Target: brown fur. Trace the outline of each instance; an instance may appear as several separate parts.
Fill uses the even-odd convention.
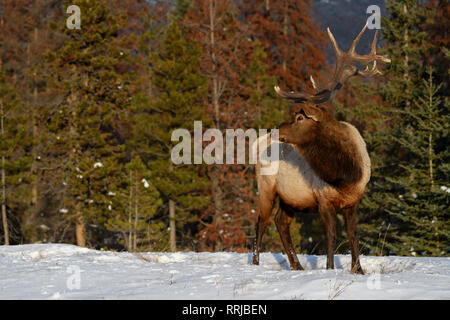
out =
[[[356,152],[356,147],[352,141],[348,128],[343,124],[336,120],[327,108],[323,107],[306,105],[294,116],[294,121],[280,125],[279,129],[280,137],[286,142],[295,146],[299,152],[307,161],[320,178],[331,185],[338,187],[355,183],[361,179],[362,175],[361,159]]]
[[[346,183],[346,185],[358,182],[362,176],[361,160],[359,156],[356,152],[356,146],[352,143],[348,134],[343,125],[338,122],[334,122],[328,125],[318,124],[310,134],[314,137],[306,143],[296,146],[304,156],[317,175],[323,180],[331,185],[338,187]]]

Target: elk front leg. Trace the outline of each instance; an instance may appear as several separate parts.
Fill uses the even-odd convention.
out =
[[[273,206],[274,196],[271,194],[265,195],[264,198],[260,192],[260,214],[258,217],[256,228],[256,234],[253,245],[253,253],[252,264],[259,265],[259,255],[261,247],[262,239],[263,236],[267,227],[271,223],[271,219],[270,217],[272,212]]]
[[[325,231],[325,235],[327,246],[327,269],[334,269],[334,254],[336,239],[336,212],[334,208],[331,204],[327,204],[323,203],[324,204],[319,204],[319,213],[321,217],[324,224]]]
[[[275,222],[286,253],[290,262],[290,266],[292,270],[304,270],[299,261],[295,252],[290,234],[290,230],[289,226],[292,221],[293,217],[293,213],[288,211],[289,210],[285,204],[284,205],[280,199],[280,207],[275,218]]]
[[[352,259],[351,268],[351,272],[354,273],[364,274],[363,270],[360,264],[359,255],[359,240],[356,233],[358,204],[354,205],[354,206],[344,209],[343,210],[345,224],[346,230],[348,237],[350,246]]]
[[[261,216],[258,216],[258,219],[256,227],[256,236],[254,240],[253,249],[253,253],[252,264],[257,265],[259,265],[259,257],[261,246],[262,238],[266,229],[267,225],[261,218]]]

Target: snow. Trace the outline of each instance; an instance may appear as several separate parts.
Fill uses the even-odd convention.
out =
[[[149,184],[147,180],[146,179],[142,179],[141,182],[144,183],[144,187],[147,188],[149,187]]]
[[[97,162],[92,166],[95,168],[99,168],[103,167],[103,164],[101,162]]]
[[[136,253],[99,251],[66,244],[32,244],[15,246],[0,246],[0,299],[208,299],[230,300],[235,299],[390,299],[450,299],[450,258],[400,257],[393,256],[387,257],[361,256],[361,263],[367,275],[354,275],[349,272],[351,259],[348,255],[335,255],[336,270],[326,270],[326,256],[298,255],[300,261],[306,270],[302,271],[290,271],[286,256],[282,254],[262,253],[259,266],[251,265],[251,254],[226,252],[214,253],[177,252],[173,253]]]

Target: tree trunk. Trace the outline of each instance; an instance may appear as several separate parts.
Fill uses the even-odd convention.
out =
[[[35,213],[37,212],[38,194],[38,189],[37,166],[37,157],[36,148],[37,147],[33,146],[32,153],[33,161],[31,167],[31,172],[34,177],[32,184],[32,199],[31,203],[33,212]],[[33,114],[33,140],[34,140],[33,144],[35,144],[38,138],[37,118],[37,114],[36,110],[37,106],[37,88],[35,86],[33,96],[34,103]]]
[[[38,90],[36,82],[36,76],[35,72],[32,76],[30,85],[32,89],[30,101],[31,111],[30,109],[31,121],[31,125],[33,141],[31,152],[32,161],[30,171],[31,176],[33,179],[31,183],[31,196],[30,207],[23,219],[24,225],[30,231],[30,241],[33,242],[37,241],[35,229],[36,225],[36,218],[38,211],[37,205],[38,201],[38,189],[37,166],[38,157],[37,153],[38,127],[37,115],[38,97]],[[34,38],[27,44],[26,57],[26,64],[27,68],[32,68],[33,64],[32,58],[34,53],[33,49],[37,46],[39,38],[38,28],[34,27]]]
[[[76,217],[76,237],[77,245],[83,247],[87,246],[86,245],[85,236],[85,226],[83,214],[81,211],[82,210],[77,210]]]
[[[5,157],[3,154],[2,159],[2,168],[1,172],[2,188],[2,202],[1,204],[2,218],[4,234],[4,243],[5,245],[9,245],[9,233],[7,217],[6,210],[6,182],[5,161]],[[1,116],[0,123],[1,135],[3,139],[4,133],[4,116],[3,103],[4,102],[0,101],[0,109],[1,107],[0,113],[1,111],[0,118]]]
[[[433,164],[433,151],[432,138],[432,134],[430,131],[429,136],[429,166],[430,184],[430,188],[432,191],[434,187],[434,183]]]
[[[169,200],[169,223],[170,231],[169,236],[170,250],[173,252],[177,251],[176,250],[176,234],[175,207],[175,203],[173,200]]]
[[[215,53],[215,27],[216,5],[216,0],[210,0],[209,13],[210,17],[210,48],[212,64],[211,77],[212,82],[213,86],[212,91],[212,102],[215,113],[215,118],[214,120],[216,128],[220,129],[220,108],[219,99],[220,101],[219,83],[218,64]],[[222,194],[220,185],[218,182],[218,177],[219,168],[215,167],[213,170],[213,180],[212,187],[214,195],[213,197],[214,205],[214,215],[213,219],[216,224],[220,221],[222,216],[221,207],[221,200]],[[221,246],[221,242],[219,240],[216,244],[217,245]]]
[[[219,83],[217,65],[217,60],[215,54],[215,13],[216,15],[215,8],[215,0],[210,0],[209,15],[210,13],[210,45],[212,65],[212,80],[213,88],[212,97],[212,101],[215,113],[215,123],[217,129],[220,125],[220,120],[219,97]]]
[[[215,226],[219,226],[222,227],[223,220],[222,213],[222,198],[223,196],[221,187],[219,182],[220,176],[220,168],[216,166],[214,169],[212,180],[212,184],[214,191],[214,195],[213,197],[215,206],[214,207],[214,216],[213,221]],[[223,245],[220,236],[214,244],[214,251],[222,251]],[[220,230],[216,230],[216,232],[220,232]]]
[[[433,152],[434,154],[433,145],[433,131],[430,129],[428,140],[428,144],[429,144],[428,148],[429,164],[430,187],[431,192],[432,191],[434,187],[434,183],[433,162]],[[430,112],[429,113],[431,116],[431,110],[433,107],[433,88],[432,84],[433,78],[432,79],[432,74],[430,71],[430,78],[429,93],[428,91],[429,97],[429,103],[428,107]],[[429,128],[432,128],[431,124]]]
[[[409,45],[409,41],[408,28],[405,28],[404,33],[404,43],[405,41],[404,48],[405,56],[403,61],[404,67],[404,79],[406,82],[406,88],[405,92],[407,97],[406,102],[407,107],[411,106],[410,105],[409,74],[409,56],[407,52]],[[409,12],[405,3],[403,6],[403,11],[406,15]]]
[[[5,162],[5,160],[3,156],[2,159],[2,201],[1,206],[2,214],[2,218],[4,233],[4,243],[5,245],[9,245],[9,234],[7,217],[6,210],[6,194],[5,175],[5,171],[3,167]]]
[[[129,202],[129,207],[128,226],[129,224],[128,232],[128,236],[127,247],[128,251],[132,251],[132,229],[131,225],[132,215],[132,195],[133,197],[132,188],[132,172],[130,169],[130,174],[129,183],[130,187]]]
[[[34,178],[32,185],[32,210],[34,214],[37,212],[38,192],[37,166],[37,154],[35,145],[38,138],[38,124],[37,117],[38,95],[38,89],[35,81],[33,84],[34,87],[33,92],[33,124],[32,122],[33,130],[33,139],[34,143],[32,150],[32,154],[33,160],[31,168],[31,172]],[[34,28],[34,44],[38,44],[38,28]],[[28,54],[30,55],[30,51]]]
[[[81,204],[78,201],[78,199],[75,199],[75,203],[74,207],[75,211],[75,229],[76,241],[78,246],[85,247],[86,243],[85,236],[85,225],[83,213],[81,208]],[[72,121],[70,125],[70,132],[73,140],[76,136],[76,129],[75,125],[77,116],[75,111],[73,109],[72,114]],[[69,163],[73,164],[75,157],[76,159],[77,147],[78,147],[77,143],[72,141],[72,149],[70,155],[72,157],[72,161],[69,161]],[[68,101],[71,104],[76,101],[76,97],[72,94]]]
[[[285,6],[283,24],[283,34],[285,37],[285,39],[287,39],[288,33],[288,5],[286,0],[285,2]],[[286,52],[283,53],[282,70],[285,72],[287,69],[286,56]]]
[[[136,179],[135,182],[135,208],[134,227],[134,235],[133,250],[136,251],[137,251],[137,234],[138,216],[138,200],[137,196],[138,192],[137,193],[138,186],[137,173],[135,172]]]

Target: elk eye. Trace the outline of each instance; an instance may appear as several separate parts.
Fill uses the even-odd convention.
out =
[[[304,118],[302,114],[297,114],[295,118],[296,123],[297,122],[303,120]]]
[[[311,119],[315,121],[317,121],[316,117],[312,116],[308,116],[303,109],[300,111],[300,115],[301,115],[303,119]]]

